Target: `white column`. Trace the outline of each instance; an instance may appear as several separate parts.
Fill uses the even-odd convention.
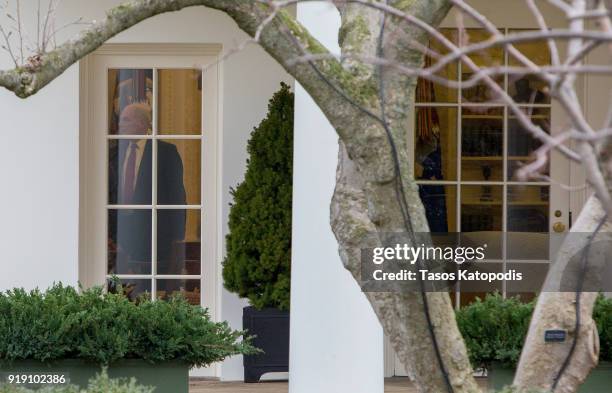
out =
[[[320,110],[302,87],[296,84],[295,115],[292,264],[290,374],[289,393],[382,393],[384,388],[383,371],[383,336],[381,326],[356,282],[343,267],[338,254],[338,246],[330,226],[330,203],[334,187],[338,148],[337,135]],[[338,12],[327,4],[299,3],[297,17],[327,48],[338,51],[337,34],[340,23]]]

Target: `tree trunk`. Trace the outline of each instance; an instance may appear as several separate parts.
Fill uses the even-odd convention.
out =
[[[383,327],[384,331],[401,361],[415,377],[417,386],[419,392],[435,393],[448,391],[434,348],[430,331],[425,317],[423,299],[420,293],[384,292],[386,293],[365,293],[369,300]],[[365,186],[361,174],[341,143],[337,176],[337,183],[332,203],[332,225],[340,246],[340,253],[343,263],[357,281],[361,280],[360,262],[362,248],[375,245],[370,234],[376,233],[376,227],[368,215],[368,202],[363,190]],[[454,392],[472,393],[480,391],[473,377],[464,342],[458,330],[448,293],[426,293],[436,340],[441,352],[440,354]],[[414,231],[428,231],[422,207],[414,212],[417,224]],[[413,203],[418,202],[418,191],[414,188],[407,195],[407,199]]]
[[[576,317],[575,300],[577,295],[573,292],[560,292],[568,289],[560,287],[560,283],[567,283],[567,274],[575,275],[575,265],[569,263],[576,260],[572,257],[587,244],[587,236],[580,236],[580,238],[564,244],[555,262],[551,266],[544,286],[545,290],[539,297],[531,322],[529,332],[524,344],[514,384],[524,392],[532,389],[551,390],[563,364],[568,356],[575,338],[576,345],[568,366],[563,373],[556,386],[555,393],[567,393],[576,392],[581,383],[585,380],[592,368],[597,365],[599,350],[599,340],[596,326],[592,318],[593,307],[598,292],[583,292],[580,296],[580,327],[578,332],[575,327]],[[595,231],[605,214],[597,198],[592,196],[584,207],[571,232],[588,234]],[[567,331],[567,339],[561,343],[544,343],[545,330],[558,329]],[[602,268],[606,258],[599,258],[589,255],[589,270],[596,271]],[[604,232],[611,230],[609,223],[600,230]]]

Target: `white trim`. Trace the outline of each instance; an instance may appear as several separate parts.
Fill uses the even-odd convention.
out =
[[[90,61],[89,57],[84,57],[79,64],[79,166],[78,170],[79,176],[79,228],[78,233],[79,237],[78,246],[78,267],[79,271],[77,275],[80,282],[85,277],[90,277],[89,266],[85,261],[88,260],[89,252],[89,242],[85,241],[86,233],[84,229],[90,226],[89,216],[86,212],[90,210],[89,203],[89,176],[87,176],[90,171],[88,167],[89,161],[85,159],[90,155],[82,153],[89,153],[89,148],[92,144],[88,130],[90,122],[89,115],[89,82],[88,78],[90,71]]]
[[[195,44],[187,43],[105,43],[89,56],[105,55],[120,56],[210,56],[217,57],[221,52],[222,48],[222,44],[210,43]]]

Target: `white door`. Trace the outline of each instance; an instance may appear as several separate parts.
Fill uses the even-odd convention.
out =
[[[85,286],[109,285],[112,276],[118,277],[131,298],[143,295],[162,299],[180,292],[191,302],[209,308],[214,316],[217,281],[217,165],[218,91],[217,46],[195,45],[132,45],[110,44],[93,53],[83,64],[84,99],[81,152],[82,182],[80,279]]]
[[[571,224],[570,196],[565,185],[570,185],[570,162],[559,153],[552,153],[538,178],[524,179],[517,177],[517,168],[534,161],[534,152],[541,144],[522,127],[509,107],[494,98],[494,94],[483,84],[463,90],[461,94],[456,90],[421,80],[417,86],[413,134],[410,141],[414,156],[414,173],[432,232],[461,232],[488,246],[486,268],[492,272],[505,272],[511,269],[529,268],[526,283],[504,282],[494,289],[506,296],[520,295],[523,300],[532,300],[544,279],[548,268],[548,233],[553,232],[565,232]],[[551,135],[561,132],[566,121],[562,109],[546,95],[544,83],[534,77],[516,77],[505,75],[497,79],[498,84],[515,100],[534,123]],[[483,66],[496,64],[517,65],[517,61],[501,47],[471,56],[475,63]],[[465,282],[450,295],[456,307],[465,305],[487,293]],[[551,62],[545,41],[520,45],[519,49],[536,63],[544,65]],[[450,64],[441,73],[443,77],[459,81],[468,80],[474,73],[463,64]],[[401,376],[408,375],[394,354],[387,357],[386,374]],[[483,29],[467,29],[470,43],[486,39],[490,36]],[[457,29],[441,29],[448,38],[456,42]],[[432,43],[433,50],[444,53],[444,49]]]

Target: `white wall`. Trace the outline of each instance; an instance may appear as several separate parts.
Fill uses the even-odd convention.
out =
[[[296,86],[293,211],[290,373],[289,393],[377,393],[383,391],[383,339],[382,330],[369,304],[355,281],[343,267],[338,254],[338,246],[330,227],[329,206],[334,187],[338,148],[337,137],[333,129],[316,105],[301,87]],[[298,18],[319,39],[328,47],[337,50],[338,13],[327,5],[300,3],[298,7]]]
[[[55,281],[76,284],[78,277],[78,223],[79,189],[78,116],[79,112],[78,69],[76,65],[34,97],[23,101],[0,88],[0,106],[2,138],[0,145],[0,179],[2,186],[0,194],[0,290],[17,286],[45,288]],[[242,180],[246,159],[246,142],[251,131],[266,115],[268,99],[279,87],[280,80],[292,84],[292,80],[273,59],[258,47],[250,46],[221,64],[223,105],[220,161],[223,168],[220,195],[223,239],[227,231],[229,188]],[[111,42],[151,42],[222,43],[225,49],[233,48],[247,38],[224,13],[201,7],[194,7],[170,14],[161,15],[146,21],[115,37]],[[102,19],[105,10],[121,2],[117,0],[80,1],[64,0],[58,15],[58,26],[82,16],[85,20]],[[241,328],[242,308],[246,302],[220,288],[220,319],[228,320],[234,328]],[[226,360],[221,369],[223,379],[241,380],[243,376],[241,356]],[[0,68],[10,67],[10,60],[4,51],[0,51]],[[60,41],[76,32],[73,28],[58,37]],[[25,10],[23,14],[35,19],[35,13]]]
[[[78,116],[78,72],[73,68],[39,95],[27,101],[22,101],[4,89],[0,89],[0,128],[1,132],[0,155],[0,181],[2,185],[0,195],[0,289],[15,287],[47,287],[56,280],[72,284],[77,282],[78,202]]]

